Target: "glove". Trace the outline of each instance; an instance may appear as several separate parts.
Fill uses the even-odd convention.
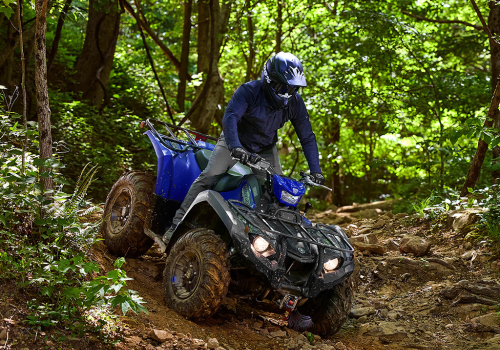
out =
[[[250,158],[248,162],[248,163],[252,164],[256,164],[261,161],[265,159],[257,154],[253,153],[251,155],[250,153]]]
[[[311,173],[311,180],[317,184],[322,185],[324,184],[325,180],[324,176],[320,173]]]

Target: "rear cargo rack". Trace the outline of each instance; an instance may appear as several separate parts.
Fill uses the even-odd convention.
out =
[[[206,142],[207,140],[211,140],[217,142],[218,140],[217,138],[192,130],[184,128],[168,123],[159,120],[153,119],[148,119],[140,124],[142,128],[145,123],[156,138],[167,148],[173,151],[178,152],[185,152],[188,148],[187,146],[191,147],[195,149],[201,149],[204,147],[200,147],[197,141],[201,141]],[[159,133],[156,129],[153,124],[160,124],[165,127],[170,136],[167,136]],[[172,130],[181,131],[188,137],[189,141],[180,140],[175,134]],[[175,143],[185,147],[180,149],[173,147],[166,142],[166,141]]]
[[[230,199],[228,203],[241,217],[267,237],[269,233],[302,242],[342,252],[353,253],[354,249],[346,239],[332,227],[322,224],[317,224],[316,227],[303,225],[302,216],[297,212],[282,208],[277,210],[274,215],[259,213],[241,201]],[[296,222],[278,215],[283,212],[293,216],[297,219]],[[271,223],[278,223],[287,233],[279,231],[272,227]],[[322,243],[312,236],[326,239],[329,244]],[[297,234],[294,234],[286,224],[296,227]],[[327,230],[330,234],[326,234],[320,228]],[[299,232],[305,237],[302,237],[297,233]],[[348,248],[341,248],[341,246],[346,247]]]

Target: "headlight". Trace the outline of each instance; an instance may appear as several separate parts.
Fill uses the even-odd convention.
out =
[[[271,256],[272,255],[276,253],[276,252],[272,246],[263,237],[259,236],[257,236],[253,241],[252,246],[255,251],[265,257]]]
[[[324,271],[327,273],[333,272],[338,266],[339,264],[339,259],[337,258],[336,258],[328,260],[325,264],[324,262]]]
[[[301,196],[295,196],[291,194],[286,191],[282,190],[281,195],[281,200],[291,205],[295,205],[300,200]]]

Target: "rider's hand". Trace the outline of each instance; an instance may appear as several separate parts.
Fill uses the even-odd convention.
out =
[[[320,185],[323,185],[325,181],[325,180],[324,176],[320,173],[313,172],[315,173],[311,173],[311,180],[316,183]]]
[[[247,152],[247,151],[240,147],[236,147],[232,149],[230,154],[231,154],[232,157],[238,159],[242,164],[246,165],[249,161],[250,160],[252,155]]]
[[[265,159],[263,158],[257,154],[253,153],[250,156],[250,160],[249,158],[248,163],[252,164],[256,164]]]

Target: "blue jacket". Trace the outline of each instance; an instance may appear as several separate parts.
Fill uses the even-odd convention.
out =
[[[261,80],[246,82],[239,87],[233,95],[227,107],[222,121],[225,140],[230,150],[236,147],[242,147],[251,153],[258,153],[272,148],[277,142],[277,130],[290,120],[297,134],[301,144],[311,172],[321,172],[319,161],[319,154],[316,141],[302,97],[297,93],[289,100],[287,109],[279,110],[273,109],[265,96]]]

